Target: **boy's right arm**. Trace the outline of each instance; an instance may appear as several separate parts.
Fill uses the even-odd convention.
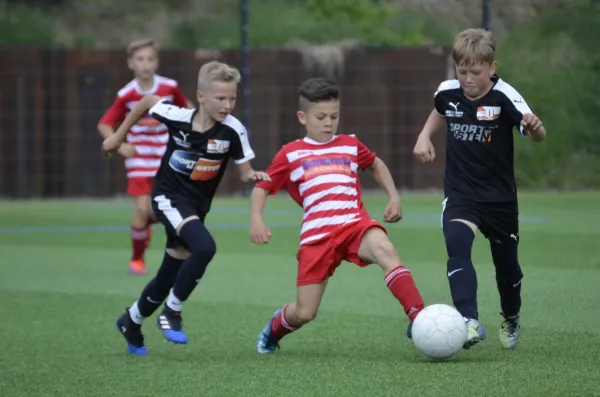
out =
[[[106,154],[119,149],[124,140],[128,131],[157,103],[162,99],[160,97],[153,95],[147,95],[142,98],[130,112],[115,132],[115,133],[105,139],[102,145],[102,149]]]
[[[274,194],[282,188],[286,183],[289,177],[288,161],[284,150],[280,150],[274,158],[266,171],[271,180],[267,181],[260,181],[253,189],[250,200],[250,240],[256,244],[264,244],[268,242],[271,236],[271,232],[266,225],[263,220],[262,214],[265,206],[268,195]]]
[[[434,109],[429,116],[422,130],[417,139],[413,152],[417,159],[423,162],[429,162],[435,160],[435,149],[431,140],[431,138],[436,132],[444,127],[445,119]]]
[[[104,140],[105,139],[114,134],[114,127],[119,124],[124,120],[126,112],[126,108],[122,98],[119,96],[117,96],[111,105],[103,115],[98,122],[97,127],[98,131]]]
[[[435,149],[431,140],[432,136],[438,131],[444,128],[445,125],[444,108],[440,93],[444,86],[449,85],[448,81],[441,83],[434,95],[434,108],[430,114],[422,130],[417,139],[413,153],[421,162],[427,162],[435,160]]]
[[[104,140],[113,134],[114,134],[114,129],[112,126],[105,124],[99,123],[97,126],[98,131],[102,137]]]
[[[413,153],[420,161],[424,162],[433,161],[435,158],[435,149],[431,140],[432,136],[438,131],[443,129],[445,125],[444,108],[440,93],[450,86],[454,86],[458,82],[449,80],[441,83],[434,94],[434,108],[430,114],[421,132],[418,137]]]
[[[250,211],[251,223],[250,238],[253,243],[258,244],[266,244],[269,240],[271,236],[271,232],[263,221],[262,215],[269,192],[259,187],[254,187],[251,194],[250,203]]]
[[[440,114],[435,108],[430,114],[418,138],[426,138],[430,140],[435,133],[443,129],[445,125],[445,117]]]
[[[105,139],[109,137],[115,133],[115,126],[123,122],[126,112],[126,108],[122,98],[118,95],[109,108],[102,116],[97,125],[97,129],[102,138]],[[129,158],[135,156],[135,147],[130,144],[124,143],[118,148],[118,153],[125,158]]]

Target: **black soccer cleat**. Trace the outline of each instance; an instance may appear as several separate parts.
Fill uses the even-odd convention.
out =
[[[167,341],[177,344],[185,344],[188,342],[188,338],[182,328],[183,322],[181,315],[181,312],[177,312],[171,309],[166,304],[163,310],[158,317],[157,322],[157,326],[162,332]]]
[[[144,338],[141,332],[141,325],[134,323],[131,319],[128,308],[127,308],[125,313],[118,318],[116,322],[117,330],[122,334],[126,341],[129,353],[135,355],[146,355],[148,352],[144,344]]]

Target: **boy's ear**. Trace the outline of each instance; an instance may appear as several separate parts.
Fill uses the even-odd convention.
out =
[[[299,121],[302,125],[306,125],[306,113],[303,111],[299,110],[298,112],[297,110],[297,117]]]
[[[496,74],[497,69],[498,65],[497,61],[493,61],[490,66],[490,77]]]

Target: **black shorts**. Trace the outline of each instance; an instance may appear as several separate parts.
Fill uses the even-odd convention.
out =
[[[519,233],[518,204],[516,201],[506,202],[475,202],[460,198],[455,199],[448,197],[442,202],[442,229],[447,222],[457,219],[462,219],[471,222],[476,225],[483,235],[491,241],[502,242],[510,240],[519,241]]]
[[[207,213],[201,212],[190,203],[189,199],[173,194],[158,194],[152,196],[152,209],[158,220],[162,223],[165,228],[167,238],[166,247],[171,248],[181,247],[188,248],[184,241],[177,235],[177,229],[183,220],[192,216],[198,216],[203,223]]]

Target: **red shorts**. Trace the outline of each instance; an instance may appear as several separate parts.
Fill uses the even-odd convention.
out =
[[[365,267],[370,264],[359,258],[358,253],[362,238],[366,231],[374,227],[378,227],[387,233],[386,229],[376,221],[369,218],[364,218],[359,221],[344,226],[322,239],[301,246],[297,253],[298,267],[297,286],[321,283],[333,275],[336,269],[343,260],[354,263],[360,267]]]
[[[154,179],[153,177],[136,177],[134,178],[129,178],[128,181],[127,194],[131,196],[138,196],[151,195]]]

